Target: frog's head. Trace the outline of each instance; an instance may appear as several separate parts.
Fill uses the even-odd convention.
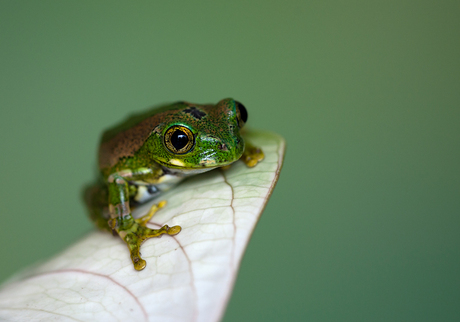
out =
[[[231,164],[240,158],[244,150],[244,142],[240,132],[248,117],[246,109],[242,104],[232,99],[223,99],[215,105],[200,105],[184,102],[176,104],[166,113],[163,120],[153,131],[145,145],[154,161],[167,168],[180,170],[184,172],[199,172]]]

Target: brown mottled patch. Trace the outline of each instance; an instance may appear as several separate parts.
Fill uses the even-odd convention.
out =
[[[152,116],[140,122],[136,125],[126,130],[120,132],[108,140],[101,143],[99,151],[99,165],[100,169],[111,167],[115,165],[120,158],[134,156],[135,152],[138,151],[148,137],[158,124],[163,120],[165,116],[176,113],[176,111],[167,111]]]

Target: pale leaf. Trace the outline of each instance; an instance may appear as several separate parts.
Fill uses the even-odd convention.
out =
[[[242,257],[252,232],[276,183],[282,163],[284,151],[284,140],[275,134],[264,132],[249,132],[248,137],[253,144],[262,148],[266,158],[254,168],[247,168],[240,160],[227,170],[216,170],[191,178],[160,197],[169,203],[153,217],[150,226],[157,227],[164,224],[182,226],[182,231],[177,235],[149,239],[142,245],[141,252],[148,265],[142,272],[134,270],[127,248],[121,239],[104,232],[94,231],[77,243],[41,266],[14,277],[0,291],[0,320],[20,321],[217,321],[222,317],[233,287]],[[136,210],[137,216],[146,213],[151,203]]]

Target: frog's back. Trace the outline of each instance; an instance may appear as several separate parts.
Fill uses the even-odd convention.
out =
[[[178,102],[174,104],[162,106],[148,110],[146,112],[133,115],[121,123],[107,130],[103,133],[99,149],[99,168],[102,169],[114,166],[120,158],[133,156],[140,148],[151,133],[164,119],[167,115],[172,114],[176,111],[185,107],[184,102]]]

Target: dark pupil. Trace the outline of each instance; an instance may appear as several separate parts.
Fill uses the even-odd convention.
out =
[[[177,151],[178,150],[179,150],[186,146],[188,142],[189,141],[187,136],[184,132],[180,130],[177,130],[172,134],[171,139],[171,143]]]

